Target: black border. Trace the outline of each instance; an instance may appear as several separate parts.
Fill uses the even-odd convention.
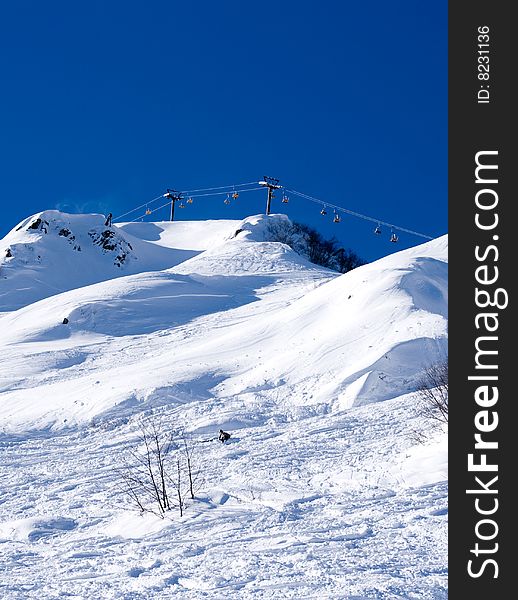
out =
[[[511,89],[517,77],[513,62],[518,42],[518,26],[510,15],[513,3],[496,0],[461,2],[457,0],[449,2],[449,72],[448,160],[449,228],[449,361],[450,365],[449,472],[449,593],[452,598],[503,599],[514,596],[514,543],[512,512],[518,507],[511,488],[514,482],[513,455],[517,454],[512,442],[514,425],[513,412],[515,398],[511,388],[516,352],[513,342],[515,325],[512,320],[515,280],[518,276],[514,263],[516,253],[514,241],[518,239],[512,211],[516,196],[510,188],[518,171],[516,128],[518,106]],[[473,452],[475,427],[474,418],[478,408],[474,400],[475,385],[466,378],[474,373],[474,345],[477,334],[474,317],[480,311],[475,304],[475,268],[481,264],[474,257],[474,246],[487,247],[496,232],[498,236],[498,260],[499,280],[496,286],[505,288],[509,294],[509,307],[499,311],[498,352],[499,399],[497,406],[499,425],[492,438],[499,443],[498,450],[492,451],[491,459],[498,461],[498,490],[499,508],[493,517],[499,525],[498,551],[487,558],[495,558],[498,564],[498,577],[493,579],[494,569],[488,567],[478,579],[468,575],[467,561],[475,556],[469,552],[476,541],[474,527],[481,516],[475,512],[473,495],[466,494],[466,490],[473,488],[474,474],[468,472],[467,455]],[[498,150],[498,208],[499,220],[498,231],[484,232],[475,226],[475,193],[481,187],[475,184],[475,154],[484,150]],[[478,79],[478,26],[489,25],[490,103],[477,103],[477,92],[485,82]],[[518,442],[518,429],[514,436]]]

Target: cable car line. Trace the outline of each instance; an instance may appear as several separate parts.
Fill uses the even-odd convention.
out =
[[[376,223],[378,228],[381,232],[381,225],[384,225],[390,228],[391,230],[396,229],[400,231],[431,240],[433,237],[399,226],[386,222],[380,220],[345,208],[337,205],[334,205],[330,203],[294,190],[285,188],[287,192],[322,205],[324,210],[326,208],[332,208],[336,211],[338,210],[350,215]],[[396,239],[392,241],[397,241],[397,236],[395,236]]]
[[[389,228],[390,234],[390,241],[396,243],[399,239],[394,230],[430,240],[434,237],[372,217],[320,199],[287,187],[279,185],[279,180],[275,180],[276,184],[272,187],[283,189],[282,203],[289,203],[289,195],[299,197],[321,205],[320,215],[326,215],[328,210],[333,210],[333,223],[340,223],[341,221],[338,211],[377,224],[373,233],[380,235],[382,226]],[[270,178],[266,178],[265,181],[257,181],[219,186],[178,191],[179,196],[187,195],[186,204],[192,204],[195,198],[215,196],[225,196],[224,204],[231,205],[231,200],[235,200],[243,193],[261,190],[265,188]],[[113,221],[119,221],[124,217],[144,208],[145,213],[128,222],[132,223],[152,214],[172,204],[168,197],[168,202],[157,207],[151,209],[153,203],[168,195],[162,194],[116,217]],[[185,204],[181,203],[180,208],[186,208]],[[274,197],[272,192],[271,197]]]
[[[239,187],[252,185],[256,185],[258,181],[253,181],[251,182],[238,184],[234,184],[223,186],[204,188],[186,190],[182,190],[181,193],[186,194],[190,194],[194,192],[206,191],[223,190],[223,189]]]
[[[120,215],[113,219],[114,221],[119,219],[140,209],[141,208],[145,207],[155,201],[163,197],[162,193],[161,195],[153,199],[148,201],[141,205],[121,215]]]

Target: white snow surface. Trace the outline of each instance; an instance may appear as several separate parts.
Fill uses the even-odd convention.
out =
[[[47,210],[28,218],[10,231],[0,244],[0,312],[14,310],[46,297],[101,281],[136,273],[161,270],[172,267],[226,239],[239,227],[240,221],[163,222],[159,223],[144,222],[115,224],[110,228],[105,226],[105,216],[98,214],[68,214],[53,210]]]
[[[0,552],[5,575],[0,579],[0,598],[212,598],[447,599],[447,432],[434,427],[420,412],[416,386],[425,368],[447,356],[447,235],[342,274],[311,264],[284,244],[268,240],[268,223],[287,219],[285,215],[256,216],[240,221],[128,223],[105,228],[103,215],[70,215],[48,210],[25,220],[2,240],[0,266]],[[164,519],[136,512],[118,489],[119,469],[137,443],[138,423],[143,416],[172,430],[184,429],[195,447],[204,482],[182,518],[174,510]],[[233,435],[225,445],[216,440],[220,427]]]

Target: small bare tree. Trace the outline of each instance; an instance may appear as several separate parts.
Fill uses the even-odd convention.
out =
[[[172,437],[165,434],[156,419],[149,420],[141,419],[138,424],[137,446],[128,448],[128,457],[124,459],[124,464],[118,471],[122,489],[136,507],[142,512],[152,512],[162,517],[171,509],[166,472],[167,474],[167,461],[172,448]]]
[[[443,362],[432,365],[426,369],[423,376],[418,382],[417,394],[421,402],[422,415],[446,424],[448,423],[448,361]]]
[[[200,472],[195,467],[195,446],[185,435],[177,436],[165,427],[159,419],[153,416],[149,420],[141,419],[139,423],[138,443],[136,447],[130,447],[123,466],[118,469],[119,479],[119,487],[131,504],[141,512],[150,512],[163,518],[169,510],[176,509],[182,517],[185,510],[185,502],[188,492],[191,499],[195,499],[196,485],[200,478]]]
[[[175,460],[176,466],[175,470],[174,477],[170,477],[169,479],[173,486],[176,491],[177,503],[180,515],[181,518],[184,512],[185,502],[185,495],[183,483],[183,476],[180,456],[178,455]]]
[[[185,464],[185,468],[188,480],[189,492],[191,499],[195,499],[195,493],[201,485],[202,481],[200,469],[196,467],[197,462],[196,457],[196,446],[192,443],[192,439],[187,437],[184,433],[182,437],[182,451]]]

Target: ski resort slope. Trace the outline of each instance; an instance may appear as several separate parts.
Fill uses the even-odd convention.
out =
[[[103,261],[105,278],[89,285],[78,275],[80,285],[45,297],[43,286],[33,300],[0,316],[0,407],[2,467],[0,517],[0,548],[10,576],[0,589],[8,598],[55,597],[62,591],[80,598],[356,598],[447,598],[447,467],[445,434],[422,416],[414,393],[424,370],[447,356],[447,236],[395,254],[342,275],[310,263],[286,245],[269,240],[269,223],[286,221],[285,215],[258,216],[243,221],[123,224],[117,228],[118,256],[125,243],[132,246],[122,268],[154,267],[115,277],[112,251],[81,250],[82,273]],[[117,491],[117,468],[135,441],[141,415],[187,432],[196,445],[205,485],[181,519],[175,514],[166,519],[134,515]],[[15,295],[30,266],[11,262],[6,279],[0,281],[2,297],[27,302],[31,293]],[[34,231],[20,233],[38,219],[62,224],[68,216],[46,212],[27,220],[16,234],[28,248],[34,243]],[[220,427],[233,434],[227,445],[214,440]],[[35,232],[46,251],[60,241]],[[56,264],[44,260],[38,267],[42,279]]]
[[[68,214],[53,210],[48,210],[32,216],[19,224],[0,242],[0,312],[15,310],[49,296],[102,281],[136,273],[167,269],[223,241],[236,230],[240,222],[228,220],[195,222],[127,223],[122,223],[109,228],[105,226],[105,216],[97,214],[86,215]]]

